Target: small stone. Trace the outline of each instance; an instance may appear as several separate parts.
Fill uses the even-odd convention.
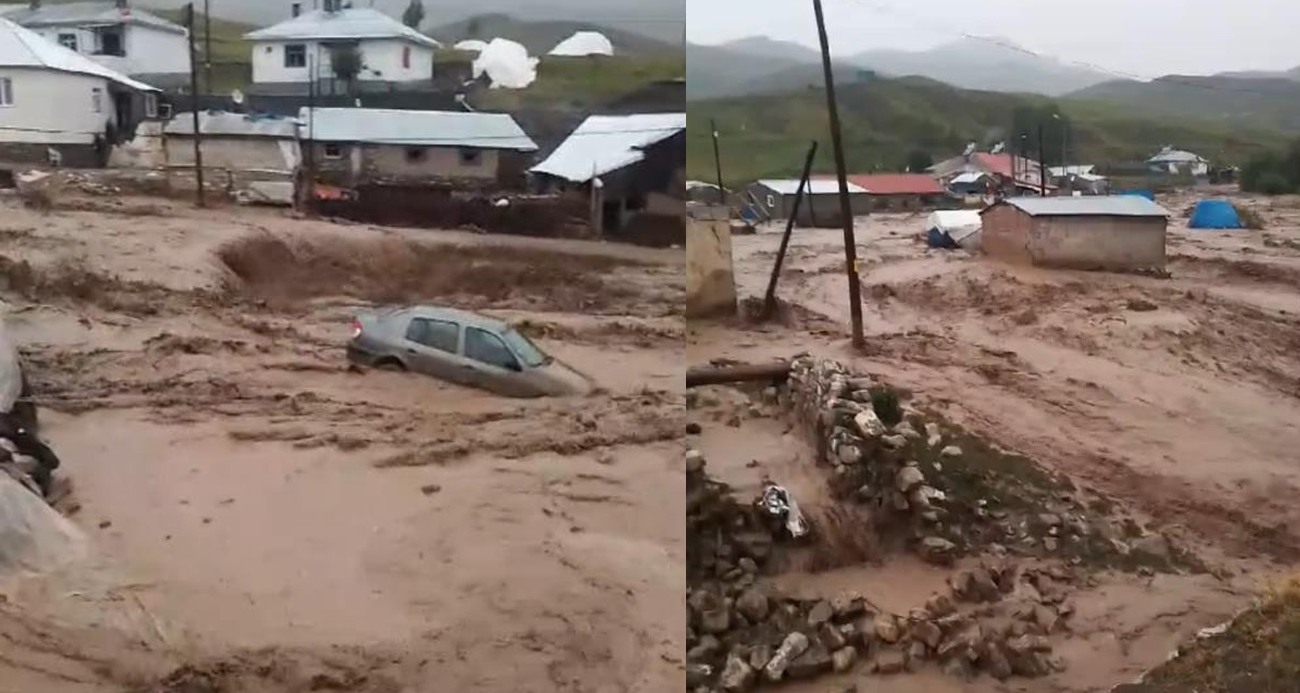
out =
[[[703,663],[689,663],[686,667],[686,680],[687,686],[691,688],[702,687],[706,687],[713,675],[713,667]]]
[[[742,557],[737,562],[737,567],[746,574],[754,574],[758,572],[758,567],[755,561],[749,557]]]
[[[702,432],[702,428],[700,424],[696,422],[688,422],[686,425],[686,433],[689,435],[697,435]]]
[[[982,660],[985,668],[990,675],[999,680],[1005,680],[1011,676],[1013,672],[1011,663],[1009,661],[1001,646],[991,646],[984,654]]]
[[[937,649],[942,639],[942,631],[933,621],[927,620],[923,620],[912,625],[910,631],[913,638],[922,642],[933,651]]]
[[[705,459],[702,452],[695,449],[687,450],[686,457],[686,468],[688,474],[696,474],[702,472],[705,467]]]
[[[706,634],[700,638],[698,643],[687,652],[687,661],[698,661],[711,659],[721,650],[721,645],[718,639],[712,635]]]
[[[1054,632],[1060,619],[1055,611],[1050,607],[1040,604],[1033,607],[1033,618],[1035,623],[1042,628],[1043,632],[1047,634]]]
[[[970,662],[965,657],[955,657],[943,662],[942,670],[945,675],[961,679],[967,679],[971,678],[973,673]]]
[[[741,419],[739,414],[733,413],[726,422],[726,426],[734,428],[739,428],[741,425]]]
[[[774,404],[778,402],[778,392],[775,387],[769,386],[762,391],[762,400],[767,403]]]
[[[937,436],[941,436],[941,433],[939,425],[935,423],[929,423],[924,426],[925,433],[928,438],[932,438]]]
[[[759,643],[754,645],[750,652],[749,659],[749,664],[756,672],[763,669],[766,664],[770,661],[773,655],[773,649],[769,644],[763,643]]]
[[[769,612],[769,601],[766,595],[756,589],[751,588],[742,593],[735,603],[736,611],[752,623],[759,623],[766,619]]]
[[[831,654],[819,643],[813,642],[803,654],[791,661],[787,671],[787,676],[792,679],[809,679],[830,671],[832,667]]]
[[[965,601],[974,601],[977,597],[974,582],[974,578],[971,571],[962,571],[950,578],[949,583],[952,590],[957,599]]]
[[[1053,552],[1057,551],[1059,547],[1059,541],[1053,537],[1047,537],[1043,539],[1043,547],[1046,551]]]
[[[1049,528],[1058,527],[1061,523],[1061,519],[1059,515],[1052,513],[1042,513],[1036,516],[1037,527],[1044,530]]]
[[[1143,312],[1154,311],[1158,309],[1158,305],[1144,298],[1136,297],[1127,300],[1126,304],[1127,310],[1138,312]]]
[[[867,484],[864,484],[855,491],[855,497],[860,502],[867,502],[874,499],[875,492],[871,486]]]
[[[946,616],[956,611],[956,607],[952,600],[948,595],[941,593],[936,593],[927,599],[925,606],[925,611],[932,617],[937,618]]]
[[[867,409],[856,414],[853,419],[854,424],[858,432],[865,438],[872,440],[876,439],[883,435],[886,431],[885,427],[873,410]]]
[[[905,421],[897,425],[894,429],[895,433],[901,435],[910,440],[921,439],[921,435],[910,423]]]
[[[848,444],[841,445],[836,449],[836,454],[841,464],[850,465],[857,464],[861,459],[862,455],[861,451],[857,446]]]
[[[905,670],[906,664],[906,659],[904,653],[900,651],[889,649],[877,653],[873,663],[873,669],[877,674],[887,675],[899,673]]]
[[[896,450],[904,448],[907,444],[907,437],[898,434],[882,436],[880,440],[887,447],[892,450]]]
[[[1050,643],[1046,637],[1039,635],[1023,635],[1007,642],[1007,649],[1012,653],[1035,652],[1047,652],[1051,650]]]
[[[421,487],[421,492],[425,495],[431,495],[439,492],[443,489],[440,484],[432,483],[431,484],[427,484]]]
[[[763,672],[766,679],[773,683],[781,681],[791,661],[803,654],[810,646],[809,639],[803,634],[797,631],[788,634],[778,649],[764,667]]]
[[[833,615],[833,610],[830,603],[823,600],[815,604],[809,612],[807,618],[807,622],[809,626],[816,627],[829,621]]]
[[[837,627],[829,623],[823,625],[819,633],[819,638],[823,646],[830,651],[834,651],[847,646],[849,642],[844,633]]]
[[[955,445],[949,445],[941,449],[940,456],[944,458],[954,458],[959,457],[963,454],[961,448]]]
[[[858,654],[855,648],[851,647],[843,647],[834,651],[832,655],[832,668],[835,673],[842,673],[848,671],[853,667],[857,660]]]
[[[907,659],[909,666],[914,666],[926,658],[928,654],[927,647],[924,643],[918,640],[913,640],[908,647],[907,655]]]
[[[932,449],[940,446],[942,442],[942,437],[937,435],[931,435],[927,440],[927,447]]]
[[[898,641],[901,636],[900,629],[895,617],[889,614],[881,614],[875,618],[873,627],[876,638],[885,643],[894,643]]]
[[[749,690],[754,686],[756,677],[755,672],[739,653],[733,651],[727,658],[722,672],[719,678],[719,684],[725,693],[743,693]]]
[[[1168,561],[1171,556],[1171,551],[1170,544],[1162,534],[1152,534],[1141,538],[1134,541],[1131,545],[1132,550],[1137,551],[1163,561]]]
[[[975,594],[981,601],[992,601],[997,599],[1000,593],[999,589],[996,582],[987,568],[980,566],[971,571],[973,585]]]
[[[923,559],[934,565],[947,566],[952,565],[955,559],[957,548],[956,544],[951,541],[941,537],[927,536],[921,540],[918,550]]]
[[[896,473],[895,482],[896,487],[900,492],[905,494],[924,483],[925,479],[924,475],[918,467],[912,466],[905,466]]]

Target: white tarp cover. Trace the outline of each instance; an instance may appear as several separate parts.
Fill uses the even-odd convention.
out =
[[[547,174],[574,182],[583,183],[593,178],[638,162],[644,159],[644,148],[672,137],[686,128],[686,113],[659,113],[616,116],[590,115],[545,161],[530,169],[534,172]]]
[[[592,31],[579,31],[557,44],[548,54],[554,56],[567,56],[614,55],[614,49],[609,39],[601,33]]]
[[[476,39],[468,39],[457,42],[454,46],[454,50],[480,52],[488,46],[488,43],[484,41]]]
[[[137,90],[155,92],[159,90],[101,65],[80,54],[41,36],[0,16],[0,67],[23,67],[42,68],[101,77]]]
[[[978,250],[982,229],[982,220],[978,210],[940,210],[932,213],[927,217],[926,229],[936,229],[945,234],[965,250]]]
[[[537,77],[537,58],[529,56],[526,47],[519,43],[503,38],[494,38],[480,53],[473,63],[473,77],[477,78],[486,74],[490,82],[491,88],[501,88],[520,89],[528,87]]]
[[[23,572],[44,572],[57,568],[85,555],[87,544],[85,536],[73,523],[48,505],[45,499],[34,493],[5,472],[0,471],[0,578]]]

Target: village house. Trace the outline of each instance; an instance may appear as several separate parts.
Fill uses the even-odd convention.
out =
[[[685,238],[685,114],[679,112],[589,116],[544,160],[531,169],[541,189],[569,195],[585,195],[590,201],[590,226],[601,234],[636,233],[628,227],[638,224],[663,226],[665,236]]]
[[[456,186],[460,188],[496,189],[522,188],[527,166],[537,146],[508,114],[354,108],[303,108],[299,117],[299,136],[309,151],[303,152],[319,182],[346,188],[374,185]]]
[[[1158,153],[1147,160],[1148,171],[1169,175],[1188,175],[1196,177],[1203,177],[1209,174],[1209,161],[1191,152],[1175,149],[1170,146],[1165,146]]]
[[[128,4],[126,0],[87,2],[47,3],[33,0],[30,4],[5,11],[0,15],[50,40],[79,53],[114,71],[159,87],[168,88],[189,83],[190,61],[187,30],[180,25]]]
[[[815,227],[834,227],[842,224],[838,181],[834,178],[812,178],[805,187],[795,222],[798,226]],[[761,179],[750,185],[746,192],[751,202],[756,205],[764,216],[771,219],[789,219],[794,213],[794,204],[800,179]],[[849,181],[847,188],[850,200],[851,213],[855,216],[866,215],[872,210],[873,201],[867,190]]]
[[[113,145],[131,137],[139,121],[157,114],[156,88],[123,75],[6,19],[0,17],[0,160],[38,162],[77,167],[98,167],[106,164]]]
[[[325,0],[325,8],[302,13],[294,2],[292,19],[246,34],[244,38],[251,43],[253,83],[251,89],[253,93],[306,95],[313,78],[317,81],[317,93],[341,93],[350,88],[366,91],[418,88],[432,81],[434,54],[440,43],[376,9],[339,6],[340,0]],[[333,56],[339,51],[356,51],[360,64],[352,85],[333,71]]]
[[[200,111],[199,116],[199,131],[202,137],[200,146],[204,167],[249,173],[291,175],[298,166],[300,158],[297,136],[297,120],[289,118],[251,115],[240,113]],[[194,165],[194,138],[193,113],[178,113],[164,128],[165,160],[168,166],[190,167]]]
[[[871,202],[869,207],[874,211],[906,211],[937,208],[946,204],[948,197],[942,185],[932,175],[921,173],[877,173],[875,174],[852,174],[847,177],[849,182],[865,190]]]
[[[957,177],[967,173],[983,173],[993,178],[998,191],[1005,195],[1013,195],[1026,193],[1039,194],[1042,182],[1041,169],[1038,161],[1003,151],[987,152],[972,152],[951,158],[939,162],[927,169],[944,187],[949,187]],[[1054,188],[1049,182],[1048,189]]]
[[[979,172],[965,172],[957,175],[948,181],[946,188],[951,194],[969,202],[974,198],[980,198],[997,186],[997,181],[987,173]]]
[[[1165,240],[1169,212],[1142,196],[1101,196],[1097,197],[1026,197],[1008,198],[982,211],[982,250],[991,256],[1013,262],[1049,267],[1113,271],[1163,269],[1166,261]]]

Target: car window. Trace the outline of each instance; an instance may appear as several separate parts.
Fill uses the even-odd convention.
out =
[[[483,363],[509,369],[518,369],[518,363],[514,356],[507,348],[502,340],[495,335],[484,330],[470,327],[466,332],[465,356]]]
[[[527,367],[533,368],[541,366],[547,362],[548,358],[541,350],[526,337],[513,329],[508,329],[502,335],[504,339]]]
[[[408,340],[442,351],[453,354],[457,353],[459,325],[453,322],[421,318],[413,318],[409,324],[406,335]]]

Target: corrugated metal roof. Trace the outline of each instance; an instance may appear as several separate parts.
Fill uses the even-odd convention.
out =
[[[245,34],[244,38],[253,41],[276,40],[399,38],[430,47],[441,46],[439,42],[405,25],[393,18],[373,8],[346,8],[333,12],[314,10],[275,25]]]
[[[686,129],[686,113],[661,113],[614,116],[589,116],[547,159],[530,170],[576,182],[582,182],[640,161],[644,158],[644,148],[667,139]]]
[[[247,114],[224,112],[204,112],[199,112],[200,130],[205,136],[242,136],[292,139],[296,137],[297,120],[291,118],[275,117],[251,117]],[[191,112],[177,113],[164,129],[167,135],[193,135],[193,118]]]
[[[1117,216],[1140,217],[1169,217],[1170,213],[1162,207],[1142,196],[1123,195],[1119,196],[1040,197],[1021,197],[1009,198],[998,204],[1007,204],[1017,207],[1032,216]]]
[[[141,91],[159,91],[155,87],[139,82],[106,67],[76,52],[42,37],[6,18],[0,18],[0,67],[18,67],[41,68],[97,76]]]
[[[878,174],[852,174],[848,176],[850,182],[866,190],[871,194],[920,194],[931,195],[944,193],[943,189],[935,178],[929,174],[915,173],[880,173]]]
[[[185,28],[166,19],[132,6],[120,8],[113,2],[69,2],[44,4],[34,9],[26,5],[19,9],[5,11],[0,9],[1,15],[26,27],[126,23],[147,26],[172,33],[186,34]]]
[[[978,182],[981,179],[988,175],[988,174],[980,172],[966,172],[968,173],[963,173],[953,178],[950,184],[969,184]]]
[[[814,195],[831,194],[838,194],[839,190],[838,179],[831,179],[815,178],[810,180],[805,188],[805,193]],[[796,193],[799,183],[799,179],[763,179],[756,182],[761,185],[783,195],[792,195]],[[866,194],[867,190],[851,182],[847,182],[847,189],[850,194]]]
[[[420,146],[452,146],[525,151],[535,151],[537,146],[508,114],[356,108],[316,108],[312,114],[304,107],[299,116],[304,131],[310,127],[310,138],[319,141],[352,142]]]
[[[1207,161],[1198,155],[1191,152],[1166,147],[1154,156],[1148,159],[1148,163],[1195,163],[1203,162]]]

